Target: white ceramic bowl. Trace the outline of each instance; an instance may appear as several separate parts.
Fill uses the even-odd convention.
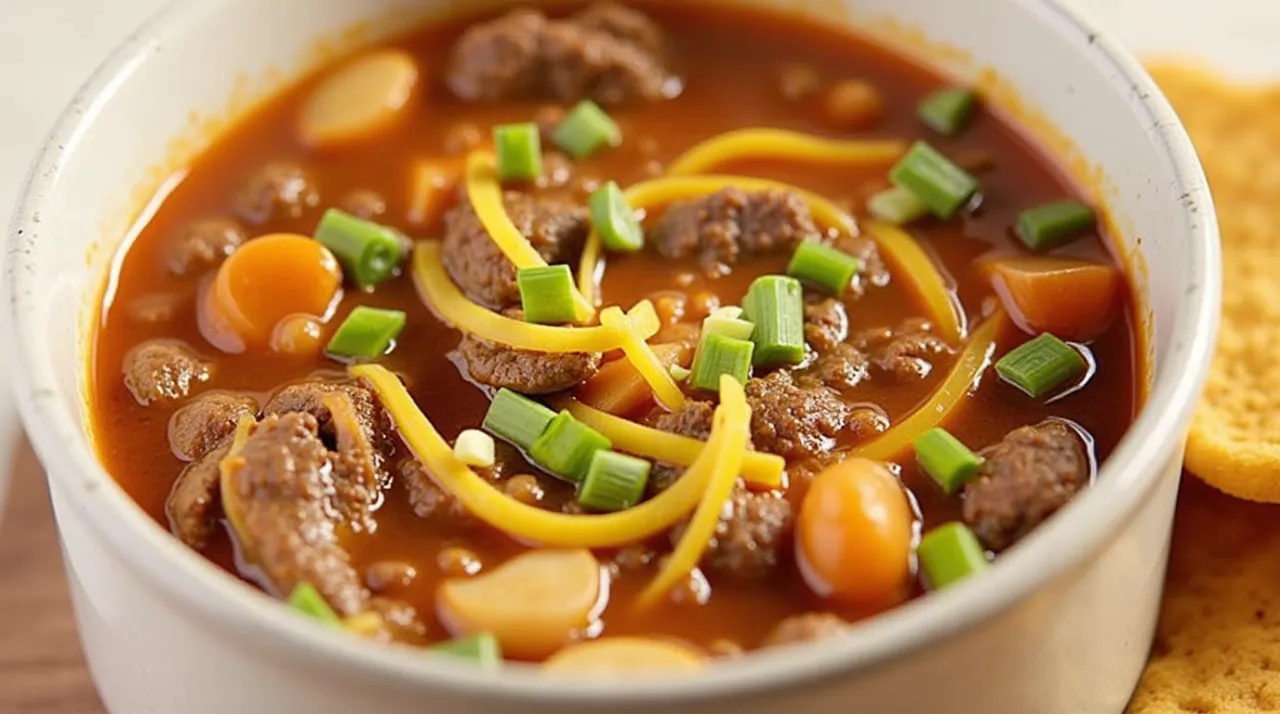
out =
[[[769,3],[820,15],[828,23],[855,23],[972,81],[991,67],[1028,126],[1051,127],[1055,145],[1086,167],[1134,259],[1153,371],[1147,407],[1088,492],[999,561],[988,574],[860,625],[851,636],[792,650],[767,652],[717,666],[703,677],[667,682],[597,684],[546,680],[526,666],[491,674],[398,648],[381,649],[314,627],[208,564],[146,518],[99,465],[85,436],[84,398],[89,320],[112,254],[129,239],[128,225],[164,175],[208,139],[207,127],[191,117],[222,117],[319,61],[322,39],[330,50],[373,40],[447,8],[441,0],[190,0],[177,3],[132,37],[92,79],[60,119],[30,177],[8,243],[7,345],[16,346],[15,378],[21,413],[48,472],[84,646],[105,703],[116,714],[507,712],[641,712],[662,704],[678,711],[754,713],[801,707],[808,712],[1039,714],[1103,714],[1122,711],[1148,652],[1161,589],[1187,419],[1211,355],[1219,303],[1219,260],[1213,208],[1197,160],[1173,113],[1141,68],[1111,41],[1051,0],[833,0]]]

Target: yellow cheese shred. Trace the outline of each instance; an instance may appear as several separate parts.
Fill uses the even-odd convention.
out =
[[[880,222],[866,222],[865,227],[895,271],[895,275],[902,277],[908,282],[922,301],[935,324],[939,335],[952,344],[956,344],[964,338],[965,329],[964,318],[950,286],[933,261],[914,238],[897,226]]]
[[[644,209],[698,196],[710,194],[728,187],[735,187],[745,191],[784,190],[796,195],[807,205],[817,223],[835,230],[843,236],[859,236],[858,226],[852,216],[821,196],[786,183],[762,178],[731,175],[663,176],[633,185],[623,192],[628,202],[634,209]],[[598,283],[602,276],[599,266],[601,252],[599,234],[593,229],[589,235],[579,263],[578,291],[594,305]]]
[[[516,348],[547,352],[605,352],[622,347],[626,334],[615,327],[604,326],[588,327],[567,327],[540,325],[509,318],[489,310],[471,301],[456,287],[441,261],[441,244],[437,241],[419,241],[414,250],[412,270],[414,281],[421,295],[443,319],[459,329],[484,339]],[[637,336],[647,339],[657,333],[660,323],[652,303],[646,300],[636,305],[628,315]]]
[[[734,488],[749,438],[750,410],[741,384],[731,376],[722,375],[720,382],[720,406],[717,410],[713,424],[713,439],[718,433],[726,438],[726,443],[719,445],[721,454],[703,497],[677,546],[653,581],[639,594],[636,603],[639,608],[650,607],[667,594],[669,590],[696,567],[717,527],[724,504]],[[711,451],[710,441],[707,451]]]
[[[599,317],[602,325],[615,328],[623,335],[622,349],[626,357],[649,385],[658,401],[669,410],[676,411],[685,407],[685,396],[665,366],[643,338],[636,331],[632,324],[618,307],[612,306],[601,311]]]
[[[257,421],[254,416],[246,414],[241,416],[237,423],[232,442],[227,454],[219,463],[220,482],[219,487],[223,510],[233,531],[238,534],[245,532],[242,510],[239,506],[240,500],[232,482],[235,470],[244,465],[240,453]]]
[[[615,449],[684,466],[692,464],[704,450],[705,443],[697,439],[652,428],[591,407],[576,400],[566,398],[554,402],[557,408],[569,411],[575,418],[609,438]],[[780,456],[766,452],[748,451],[743,458],[741,476],[751,486],[767,490],[786,487],[784,478],[785,460]]]
[[[908,449],[923,433],[938,425],[949,415],[953,413],[975,386],[980,376],[989,364],[1001,328],[1005,322],[1005,314],[998,309],[974,331],[951,371],[926,402],[903,420],[876,438],[853,449],[852,455],[880,461],[892,460]]]
[[[503,253],[518,268],[542,267],[547,265],[545,260],[513,222],[506,210],[494,155],[488,151],[474,151],[467,157],[465,179],[467,193],[472,207],[482,225]],[[574,297],[578,320],[583,323],[594,316],[595,306],[580,293],[575,292]]]
[[[380,365],[368,364],[349,367],[349,373],[367,382],[391,416],[402,438],[439,486],[455,496],[470,513],[487,524],[514,537],[547,546],[599,548],[615,547],[642,541],[672,527],[694,509],[712,481],[722,479],[727,467],[732,467],[728,477],[736,478],[746,443],[746,419],[733,408],[734,419],[723,419],[723,426],[714,428],[704,450],[679,480],[662,494],[633,508],[614,513],[572,515],[553,512],[525,504],[502,493],[460,461],[414,401],[398,378]],[[725,411],[723,400],[717,414]]]
[[[702,142],[689,149],[669,165],[665,173],[669,176],[687,175],[704,173],[726,162],[751,159],[783,159],[824,164],[871,165],[888,164],[900,158],[907,148],[906,142],[893,140],[837,140],[800,132],[761,127],[740,129],[722,134]]]

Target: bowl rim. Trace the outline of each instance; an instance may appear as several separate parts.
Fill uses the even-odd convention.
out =
[[[1096,553],[1144,502],[1183,436],[1213,353],[1221,295],[1218,228],[1206,179],[1187,134],[1166,99],[1139,63],[1116,41],[1059,0],[1015,0],[1035,12],[1043,13],[1065,32],[1084,38],[1102,66],[1132,88],[1129,103],[1148,125],[1181,199],[1176,205],[1191,241],[1185,252],[1191,269],[1185,308],[1177,315],[1165,375],[1154,382],[1146,405],[1099,474],[1093,487],[997,562],[982,578],[909,603],[854,626],[855,636],[828,639],[802,647],[767,650],[716,666],[695,677],[657,681],[586,682],[545,679],[532,667],[507,667],[495,673],[444,658],[424,657],[409,648],[377,646],[284,615],[283,606],[234,579],[173,538],[138,507],[100,465],[73,414],[65,408],[43,339],[27,339],[46,331],[28,308],[49,291],[32,278],[41,230],[39,216],[99,111],[162,39],[197,29],[201,15],[218,11],[220,0],[171,1],[118,46],[78,91],[52,128],[22,187],[7,242],[3,344],[14,345],[13,385],[23,422],[48,474],[100,535],[152,586],[242,638],[302,658],[396,687],[430,688],[482,699],[574,704],[687,702],[785,689],[847,673],[880,667],[957,636],[996,617]]]

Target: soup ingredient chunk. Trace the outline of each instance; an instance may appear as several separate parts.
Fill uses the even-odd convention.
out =
[[[964,493],[964,520],[987,548],[997,552],[1008,548],[1070,501],[1087,483],[1091,474],[1091,464],[1080,439],[1072,429],[1060,421],[1048,420],[1035,425],[1018,428],[1006,435],[1002,441],[981,451],[984,462],[978,476],[966,485]]]
[[[174,274],[180,276],[204,270],[217,264],[233,252],[248,239],[246,232],[239,222],[229,218],[218,217],[194,221],[183,228],[170,252],[169,267]]]
[[[543,663],[543,671],[558,676],[570,676],[575,678],[632,679],[639,677],[663,677],[682,670],[696,671],[706,667],[704,658],[688,648],[672,642],[643,637],[610,637],[568,646]]]
[[[710,571],[744,580],[760,579],[769,575],[777,565],[785,559],[785,549],[789,546],[793,521],[791,503],[775,492],[756,493],[737,487],[723,508],[720,519],[703,559],[704,564]],[[678,543],[685,529],[681,525],[672,531],[672,543]]]
[[[258,407],[256,400],[250,397],[222,392],[209,392],[179,408],[170,418],[168,430],[170,445],[175,455],[186,461],[198,459],[213,449],[234,431],[241,416],[256,414]]]
[[[1062,258],[1035,257],[999,260],[991,265],[992,285],[1015,322],[1025,330],[1033,333],[1048,332],[1064,340],[1089,341],[1104,331],[1117,316],[1124,279],[1119,270],[1110,265]]]
[[[512,348],[476,337],[468,333],[464,335],[453,355],[472,380],[489,386],[508,389],[525,394],[547,394],[571,389],[594,375],[599,367],[601,358],[599,353],[572,352],[562,353],[546,353]]]
[[[801,240],[822,240],[808,207],[799,197],[785,191],[772,189],[754,192],[729,187],[707,196],[675,203],[666,210],[651,237],[659,253],[670,259],[696,258],[703,272],[710,277],[727,274],[740,259],[753,255],[793,249]]]
[[[891,605],[907,596],[907,585],[911,576],[911,551],[914,534],[914,516],[902,486],[884,464],[860,458],[851,458],[822,470],[813,480],[803,500],[797,523],[797,557],[806,580],[816,593],[833,600],[877,606]]]
[[[846,621],[834,614],[822,612],[816,612],[788,617],[775,626],[765,638],[762,644],[767,647],[806,643],[840,634],[846,631],[849,625]]]
[[[252,226],[262,226],[270,222],[301,218],[320,204],[320,194],[313,177],[301,165],[288,161],[278,160],[267,164],[253,174],[233,198],[232,203],[237,215]]]
[[[834,444],[836,439],[849,425],[853,409],[832,390],[822,386],[804,387],[797,385],[790,371],[778,370],[762,378],[753,378],[748,382],[746,390],[752,413],[752,439],[756,448],[796,460],[824,456]]]
[[[942,338],[935,334],[933,325],[927,319],[910,318],[894,327],[873,328],[855,335],[851,342],[860,349],[869,352],[873,365],[880,371],[900,382],[914,382],[931,374],[937,357],[951,355],[953,351]]]
[[[536,550],[524,553],[481,575],[447,580],[437,590],[437,603],[441,618],[455,633],[462,635],[490,632],[499,640],[505,653],[520,658],[539,658],[549,656],[597,618],[602,595],[607,597],[607,579],[593,555],[588,550]]]
[[[213,372],[212,364],[204,360],[182,341],[168,339],[155,339],[142,343],[134,348],[126,355],[124,367],[124,383],[139,404],[146,405],[185,398],[194,386],[209,380]]]
[[[210,451],[185,466],[174,483],[165,504],[165,511],[171,532],[187,545],[199,551],[207,546],[214,532],[221,502],[219,489],[221,476],[220,462],[227,456],[231,442],[228,437]]]
[[[363,54],[344,64],[313,89],[302,107],[298,123],[298,131],[302,141],[313,146],[338,145],[371,137],[393,124],[408,107],[418,80],[419,73],[415,59],[405,51],[388,49]]]
[[[520,295],[516,279],[516,269],[489,235],[468,201],[464,197],[460,204],[446,214],[442,259],[449,274],[468,297],[491,308],[499,309],[520,305]],[[562,200],[547,198],[536,198],[519,192],[505,192],[503,200],[505,209],[514,224],[549,264],[575,261],[586,238],[588,230],[588,213],[584,207]]]

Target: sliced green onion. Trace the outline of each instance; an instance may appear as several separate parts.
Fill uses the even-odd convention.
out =
[[[337,625],[342,621],[338,615],[314,586],[307,582],[301,582],[295,586],[288,599],[289,606],[294,610],[313,619],[326,624]]]
[[[1042,251],[1057,247],[1094,228],[1097,221],[1095,212],[1088,206],[1074,199],[1069,199],[1036,206],[1023,212],[1018,217],[1017,235],[1031,250]]]
[[[610,440],[564,411],[556,416],[529,449],[530,456],[548,471],[573,482],[582,482],[588,472],[595,452],[612,448]]]
[[[742,316],[744,311],[740,306],[722,306],[715,308],[711,311],[710,316],[721,317],[732,319],[736,319]]]
[[[857,258],[835,248],[812,241],[804,241],[799,244],[790,261],[786,271],[788,275],[823,289],[836,296],[840,296],[849,285],[860,266],[860,262]]]
[[[895,186],[876,193],[867,199],[867,210],[871,216],[879,220],[898,225],[903,225],[914,222],[929,213],[929,208],[922,200],[909,190],[900,186]]]
[[[525,321],[532,323],[547,324],[560,324],[572,322],[576,319],[573,277],[569,267],[564,264],[552,265],[518,269],[516,277]]]
[[[494,667],[501,663],[502,657],[500,645],[496,637],[492,633],[483,632],[478,634],[460,638],[438,644],[431,647],[430,651],[476,661],[482,667]]]
[[[643,230],[623,192],[615,182],[610,181],[599,188],[588,197],[588,205],[592,223],[599,236],[604,247],[608,250],[622,252],[636,252],[644,246],[644,235]]]
[[[380,283],[392,275],[401,263],[404,253],[400,237],[393,229],[357,217],[336,208],[329,208],[323,215],[314,233],[314,239],[330,250],[342,265],[345,275],[361,288],[368,288]]]
[[[745,385],[750,375],[753,353],[757,346],[751,341],[733,338],[720,334],[711,333],[702,336],[694,360],[688,382],[695,388],[714,391],[719,389],[720,376],[726,373]]]
[[[970,89],[961,87],[954,87],[937,90],[920,102],[917,111],[918,117],[926,126],[947,137],[955,137],[967,127],[972,117],[978,96]]]
[[[805,357],[803,289],[799,281],[793,278],[773,275],[767,275],[756,279],[751,285],[743,302],[744,314],[755,326],[752,339],[755,345],[752,362],[756,365],[797,364]]]
[[[922,435],[913,442],[917,460],[922,470],[932,478],[949,494],[954,493],[977,474],[983,460],[947,431],[936,426]]]
[[[495,443],[492,437],[481,431],[474,429],[465,429],[458,435],[454,445],[454,455],[465,464],[476,467],[489,468],[493,466],[496,460],[495,449]]]
[[[931,590],[939,590],[986,569],[989,564],[985,551],[972,531],[961,522],[951,522],[936,528],[923,536],[917,549],[917,558]]]
[[[531,122],[496,126],[493,132],[498,174],[500,179],[506,181],[531,181],[540,177],[543,172],[540,131],[536,124]]]
[[[1065,382],[1077,376],[1087,368],[1086,359],[1074,348],[1050,333],[1042,334],[1012,350],[995,363],[996,372],[1006,381],[1019,388],[1033,398],[1041,398]]]
[[[687,380],[692,372],[688,369],[678,364],[674,364],[669,367],[668,372],[675,381],[679,382]]]
[[[644,493],[652,465],[648,460],[612,451],[597,451],[594,455],[585,478],[582,483],[577,496],[578,503],[592,511],[609,512],[624,510],[638,504]]]
[[[554,144],[575,160],[581,160],[604,146],[618,146],[622,138],[619,126],[597,104],[590,100],[582,100],[571,110],[556,129],[552,137]]]
[[[506,388],[501,388],[494,396],[482,424],[483,428],[527,452],[556,417],[556,413],[539,402]]]
[[[949,219],[970,200],[979,189],[979,183],[974,177],[958,167],[938,151],[923,141],[917,141],[891,171],[890,178],[896,185],[904,187],[916,195],[937,218]]]
[[[712,313],[702,321],[701,335],[718,334],[741,340],[750,340],[755,327],[753,323],[743,319]]]
[[[330,356],[352,360],[374,360],[388,352],[406,324],[406,315],[403,311],[375,308],[361,305],[354,308],[341,324],[326,347],[326,351]]]

